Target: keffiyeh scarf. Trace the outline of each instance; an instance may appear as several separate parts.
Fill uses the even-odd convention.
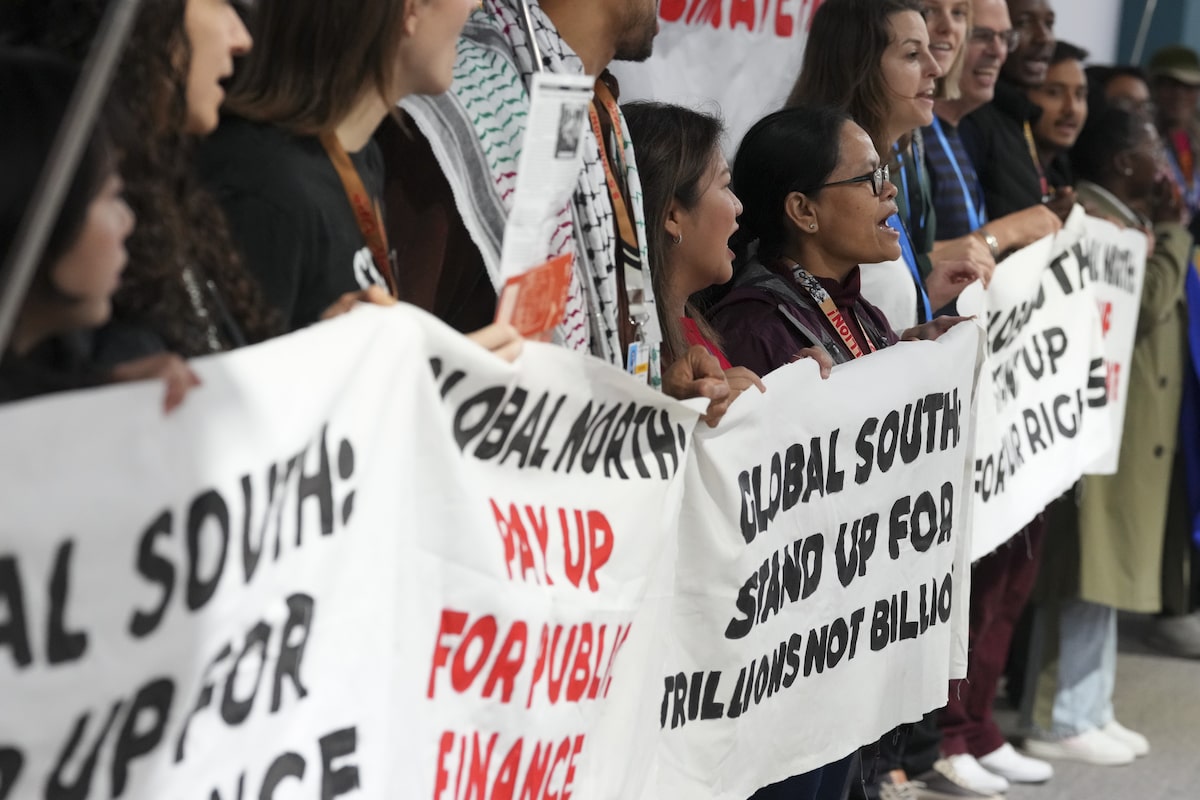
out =
[[[482,9],[472,13],[460,39],[452,89],[444,95],[407,97],[401,104],[429,142],[454,194],[456,205],[497,289],[502,241],[516,183],[516,172],[530,106],[529,88],[536,69],[522,17],[521,0],[484,0]],[[552,240],[547,245],[546,258],[573,251],[576,262],[564,320],[555,333],[555,341],[573,349],[587,351],[616,365],[624,366],[618,323],[617,240],[612,204],[607,188],[600,146],[590,126],[584,126],[584,159],[573,201],[561,210]],[[533,30],[546,72],[583,75],[584,66],[534,0],[528,0]],[[643,330],[644,337],[656,352],[662,340],[648,274],[642,193],[632,147],[625,139],[626,175],[645,279],[649,318]]]

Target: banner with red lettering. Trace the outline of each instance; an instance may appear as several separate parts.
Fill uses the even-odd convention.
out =
[[[260,346],[194,363],[203,382],[174,413],[162,415],[160,384],[120,386],[0,408],[0,436],[5,448],[0,494],[0,798],[116,798],[419,797],[423,798],[582,797],[579,766],[594,750],[589,738],[614,688],[614,668],[660,552],[674,530],[695,413],[599,361],[543,345],[529,345],[518,366],[505,364],[415,309],[367,309]],[[633,746],[601,754],[616,769]]]
[[[1063,230],[1007,257],[997,268],[985,292],[977,284],[967,288],[957,302],[959,311],[986,320],[988,353],[981,384],[974,473],[975,517],[973,561],[987,554],[1021,530],[1118,444],[1108,400],[1106,353],[1092,273],[1091,246],[1086,242],[1083,209],[1077,208]]]
[[[643,63],[616,62],[612,69],[622,82],[622,100],[645,99],[672,103],[720,113],[726,122],[730,147],[734,149],[744,133],[756,120],[780,107],[798,76],[811,19],[822,0],[661,0],[659,7],[660,28],[651,58]]]

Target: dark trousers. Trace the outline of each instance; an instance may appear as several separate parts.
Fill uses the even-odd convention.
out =
[[[902,725],[886,734],[876,745],[860,749],[860,760],[850,785],[848,796],[850,800],[878,800],[881,779],[896,770],[902,770],[908,778],[915,778],[932,769],[940,756],[941,734],[938,724],[939,711],[932,711],[916,723]]]
[[[763,788],[757,791],[750,800],[844,800],[854,753],[842,759],[810,772],[795,776]]]
[[[992,708],[998,684],[1004,670],[1014,629],[1035,585],[1045,533],[1045,522],[1040,516],[1006,544],[973,565],[969,627],[967,679],[951,682],[948,705],[941,712],[942,752],[948,756],[968,753],[977,757],[993,752],[1006,742],[993,718]]]

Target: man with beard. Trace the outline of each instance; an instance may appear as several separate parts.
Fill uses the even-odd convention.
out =
[[[1074,185],[1074,179],[1067,155],[1080,134],[1088,116],[1088,83],[1084,68],[1088,52],[1060,39],[1056,45],[1044,82],[1027,93],[1030,100],[1042,110],[1033,132],[1042,168],[1053,190]]]
[[[992,102],[969,115],[963,120],[960,130],[964,145],[974,164],[985,193],[985,200],[990,216],[997,218],[1047,201],[1064,219],[1074,202],[1073,192],[1066,189],[1054,193],[1042,169],[1033,135],[1033,126],[1041,112],[1027,97],[1027,90],[1043,85],[1055,45],[1054,25],[1055,14],[1048,0],[1007,0],[1012,26],[1019,38],[1003,65]]]
[[[528,90],[535,72],[599,76],[583,135],[583,163],[573,201],[560,212],[547,255],[573,253],[575,264],[564,321],[553,334],[556,342],[624,367],[637,349],[650,354],[649,377],[656,384],[661,339],[647,265],[639,175],[617,101],[619,89],[606,67],[614,60],[642,61],[650,56],[657,31],[657,0],[485,0],[468,21],[460,41],[452,90],[436,97],[414,97],[402,104],[409,120],[382,131],[378,138],[386,156],[388,236],[397,246],[401,298],[427,309],[459,330],[471,330],[494,317],[501,250],[530,103]],[[662,371],[662,390],[677,398],[704,396],[711,400],[707,420],[714,425],[731,397],[717,360],[701,348],[695,348]]]

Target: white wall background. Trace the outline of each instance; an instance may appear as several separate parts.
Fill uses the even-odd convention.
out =
[[[1119,0],[1051,0],[1056,16],[1056,34],[1060,38],[1090,51],[1089,63],[1109,64],[1116,60],[1123,2]]]

